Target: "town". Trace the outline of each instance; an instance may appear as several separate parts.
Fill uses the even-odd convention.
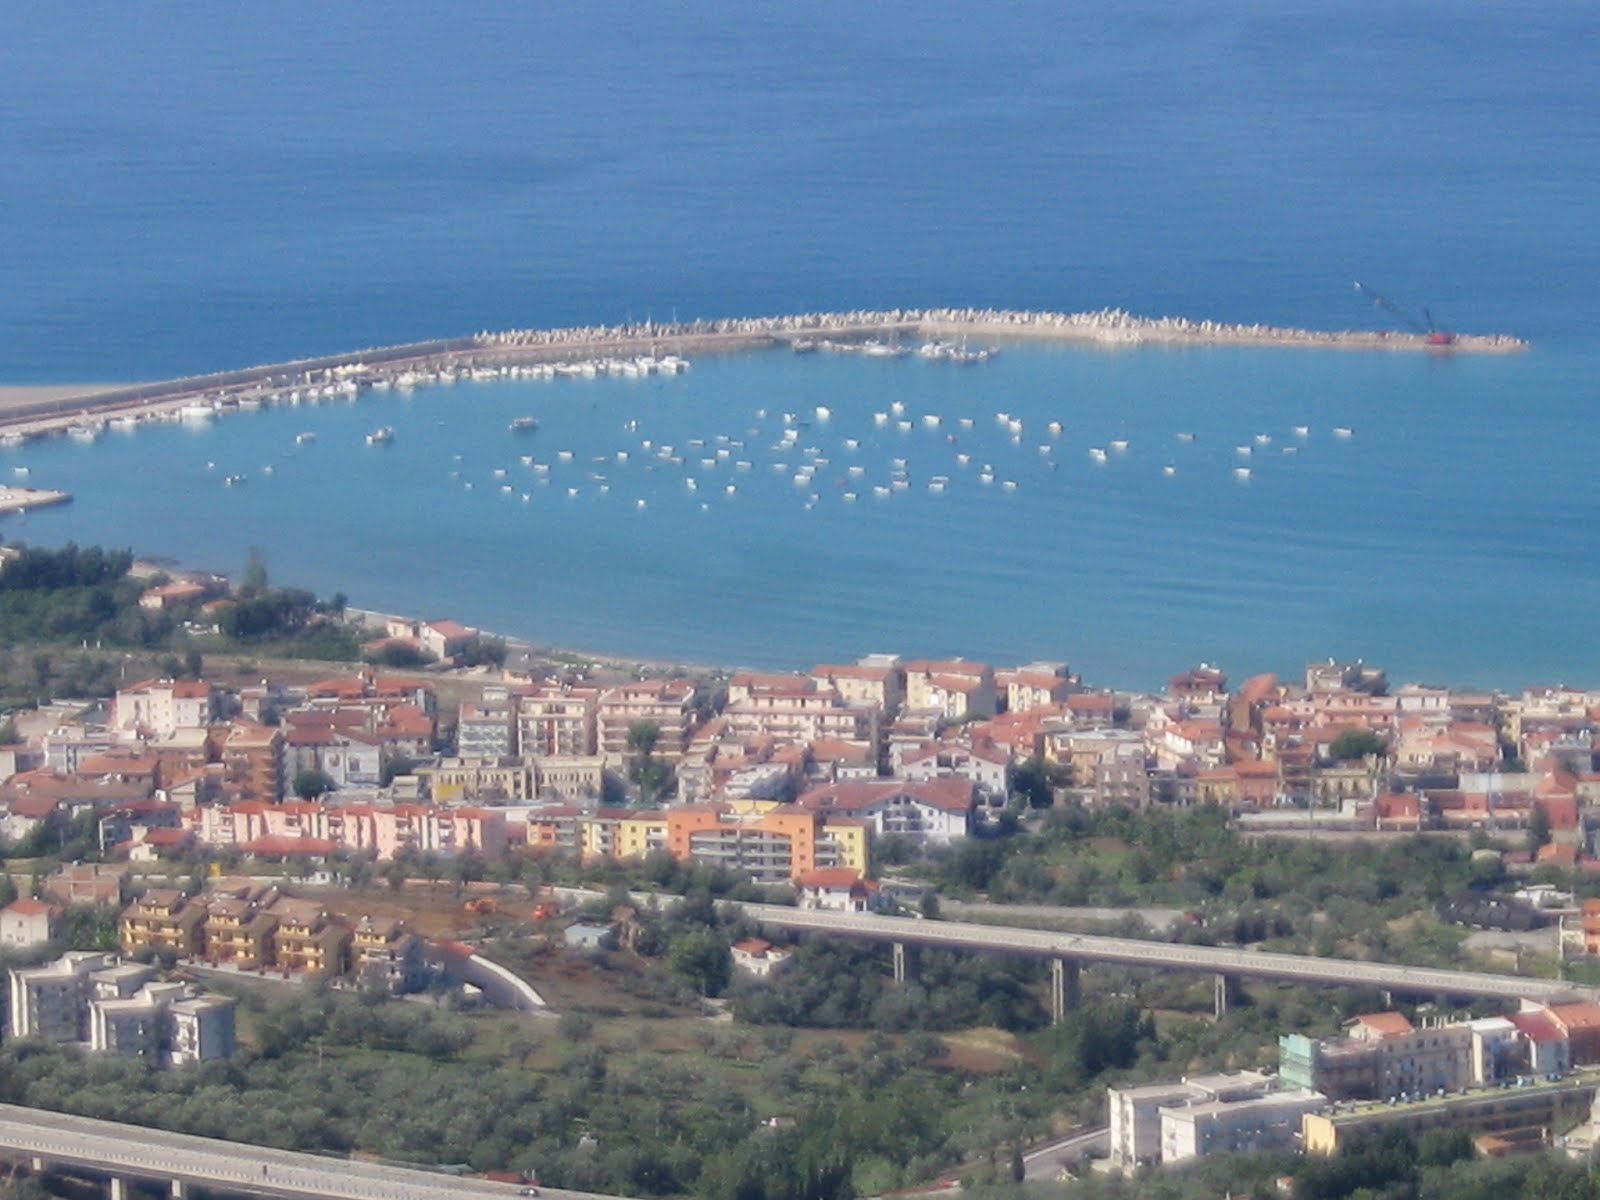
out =
[[[1204,1014],[1221,1029],[1232,1004],[1277,1012],[1283,987],[1219,969],[1213,1012],[1178,983],[1104,966],[1087,938],[1077,957],[986,967],[982,989],[1009,989],[1011,1009],[987,1020],[936,1014],[935,981],[951,968],[915,929],[1007,925],[1478,971],[1496,987],[1346,989],[1317,1016],[1262,1029],[1249,1054],[1189,1055],[1199,1069],[1118,1078],[1147,1029],[1081,1077],[1069,1120],[1041,1109],[1027,1164],[1015,1129],[1004,1134],[1024,1175],[1133,1173],[1225,1155],[1279,1152],[1339,1161],[1386,1136],[1464,1136],[1467,1154],[1495,1156],[1555,1145],[1586,1162],[1597,1133],[1591,1110],[1600,1082],[1599,774],[1595,761],[1600,692],[1555,686],[1501,694],[1391,681],[1365,662],[1314,661],[1293,681],[1265,674],[1234,683],[1220,666],[1199,663],[1151,695],[1094,687],[1057,661],[1007,666],[879,653],[798,673],[679,671],[516,654],[457,621],[341,615],[368,664],[220,682],[197,655],[172,675],[118,681],[105,698],[53,699],[8,713],[0,760],[0,832],[8,858],[0,936],[10,966],[7,1035],[181,1072],[232,1059],[259,1034],[256,987],[331,988],[366,1001],[428,997],[464,1012],[581,1016],[563,978],[668,953],[701,1019],[806,1025],[794,1007],[830,988],[818,969],[870,974],[893,943],[892,980],[875,989],[918,989],[930,1007],[909,1028],[1097,1022],[1116,1003]],[[1191,876],[1215,847],[1173,844],[1157,862],[1149,843],[1182,827],[1197,839],[1226,839],[1234,863],[1303,854],[1406,855],[1439,875],[1424,938],[1390,937],[1324,905],[1307,917],[1241,869],[1210,887]],[[218,626],[239,596],[215,581],[158,575],[137,596],[140,610]],[[837,917],[838,925],[800,934],[769,915],[772,905]],[[699,927],[661,913],[677,899],[702,905]],[[851,923],[886,914],[905,922],[903,935]],[[833,938],[869,937],[868,949],[832,950]],[[1373,911],[1404,886],[1379,879]],[[566,1174],[572,1184],[624,1186],[603,1176]],[[1080,856],[1045,863],[1046,846]],[[874,1024],[865,1008],[838,1023]]]

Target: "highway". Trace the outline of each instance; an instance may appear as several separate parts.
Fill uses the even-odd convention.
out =
[[[315,1197],[339,1200],[461,1200],[477,1196],[490,1200],[513,1200],[518,1190],[514,1185],[404,1168],[266,1148],[9,1105],[0,1105],[0,1154],[15,1158],[42,1158],[48,1166],[84,1168],[118,1178],[155,1180],[265,1197],[300,1198]],[[616,1200],[587,1193],[541,1187],[542,1196],[557,1200]]]
[[[1163,942],[970,923],[872,915],[860,915],[746,903],[741,909],[763,924],[779,928],[880,941],[1015,953],[1087,963],[1101,962],[1130,966],[1328,985],[1365,986],[1417,995],[1449,995],[1542,1000],[1576,995],[1593,999],[1593,992],[1565,982],[1498,974],[1266,952],[1247,949],[1182,945]]]

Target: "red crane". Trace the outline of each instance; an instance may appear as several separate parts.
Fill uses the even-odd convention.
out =
[[[1369,288],[1358,280],[1353,285],[1357,291],[1372,300],[1375,305],[1389,312],[1416,333],[1423,337],[1429,346],[1447,347],[1456,344],[1455,333],[1437,329],[1428,309],[1424,307],[1425,322],[1420,322],[1404,310],[1395,305],[1384,296]]]

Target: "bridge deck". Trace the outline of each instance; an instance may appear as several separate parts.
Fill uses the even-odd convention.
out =
[[[511,1200],[518,1192],[513,1185],[373,1163],[346,1160],[201,1137],[11,1105],[0,1105],[0,1153],[18,1157],[38,1157],[53,1165],[79,1167],[119,1177],[180,1181],[220,1190],[299,1200],[310,1197],[338,1200]],[[560,1189],[540,1188],[552,1200],[620,1200]]]
[[[1499,974],[1217,947],[1191,946],[1144,940],[949,921],[838,913],[745,903],[743,910],[756,920],[775,927],[883,941],[946,946],[1162,969],[1178,969],[1306,983],[1366,986],[1411,993],[1545,1000],[1576,995],[1591,999],[1593,991],[1562,981]]]

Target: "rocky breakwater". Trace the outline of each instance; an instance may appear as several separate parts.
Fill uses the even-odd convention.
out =
[[[917,328],[923,336],[982,336],[1090,342],[1105,345],[1237,345],[1320,349],[1396,350],[1479,353],[1514,353],[1530,349],[1527,340],[1504,334],[1450,334],[1443,342],[1421,334],[1384,331],[1325,331],[1260,324],[1235,324],[1178,317],[1146,318],[1115,309],[1078,313],[1063,313],[978,309],[938,309],[921,313]]]

